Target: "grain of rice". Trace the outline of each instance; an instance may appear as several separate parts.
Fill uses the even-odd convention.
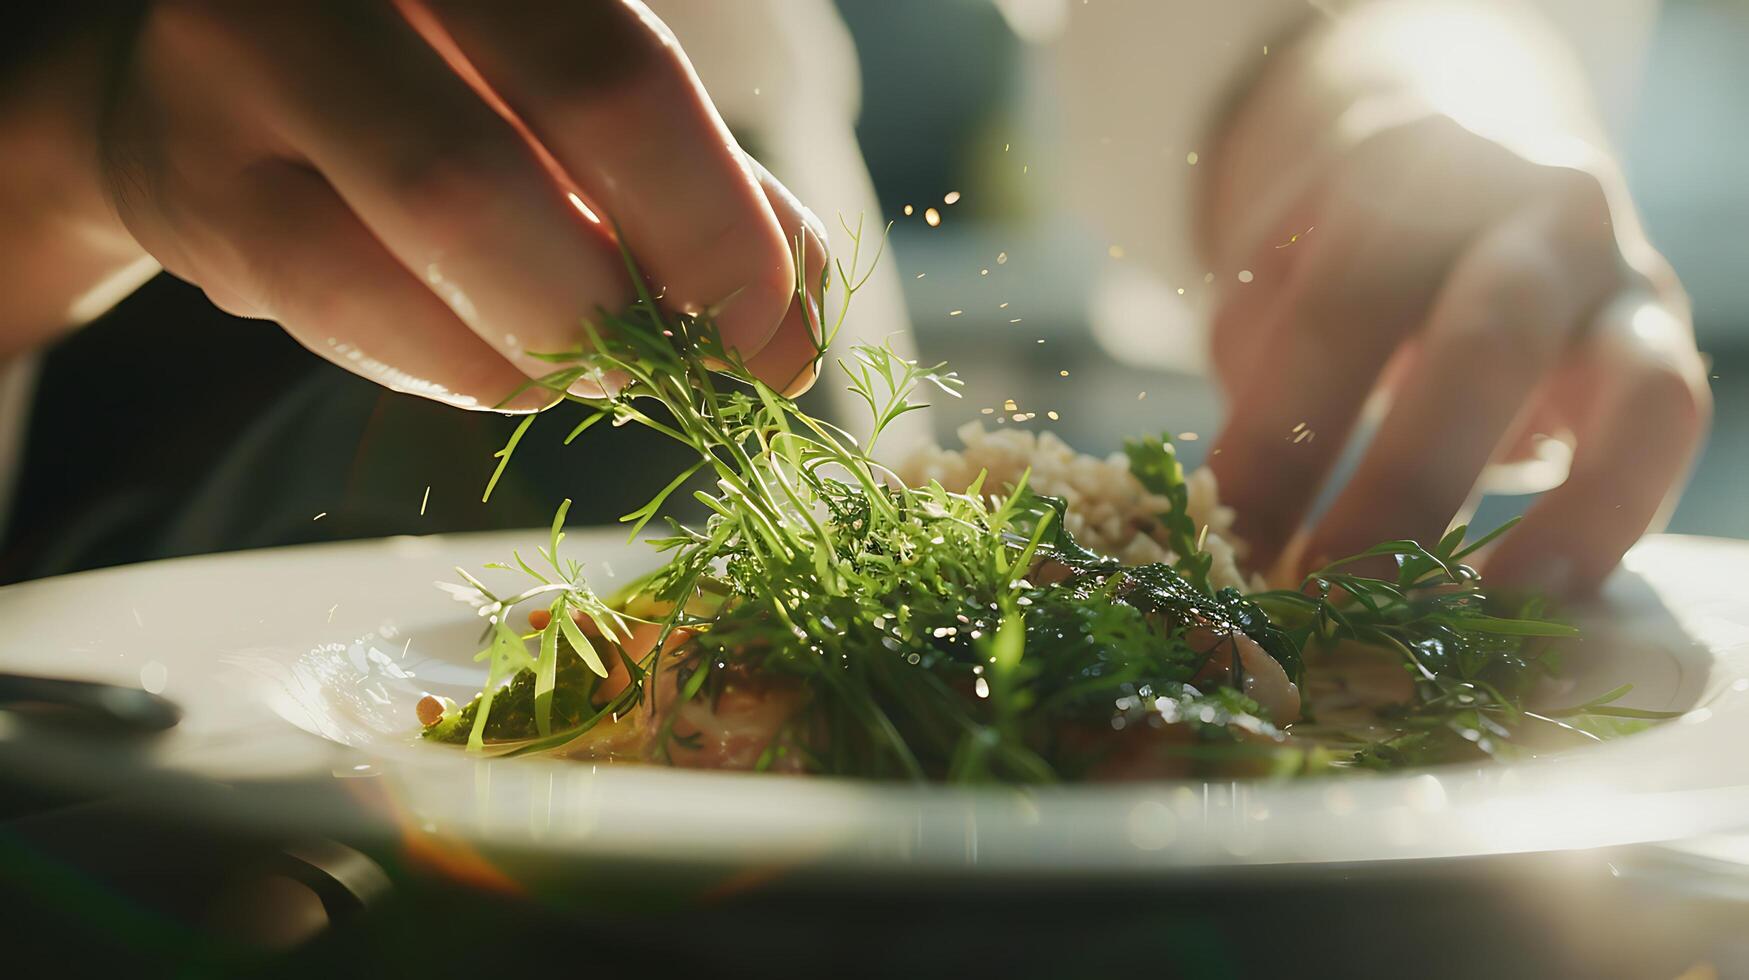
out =
[[[1067,505],[1064,525],[1081,544],[1132,565],[1176,560],[1166,531],[1156,516],[1172,509],[1169,500],[1148,492],[1130,472],[1127,458],[1119,452],[1103,459],[1077,452],[1053,433],[1011,429],[991,433],[975,421],[959,428],[960,451],[928,446],[913,453],[896,467],[899,477],[914,487],[935,480],[952,491],[963,491],[984,471],[986,491],[1010,488],[1030,466],[1029,487],[1041,494],[1063,498]],[[1220,505],[1215,475],[1205,468],[1187,474],[1187,512],[1205,535],[1204,549],[1213,557],[1209,580],[1215,588],[1263,589],[1261,577],[1247,576],[1239,569],[1245,546],[1232,534],[1233,510]]]

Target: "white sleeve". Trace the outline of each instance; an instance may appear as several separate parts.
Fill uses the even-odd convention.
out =
[[[1041,116],[1055,122],[1059,181],[1053,181],[1053,205],[1070,209],[1062,218],[1097,235],[1116,260],[1103,263],[1092,293],[1091,326],[1104,347],[1135,362],[1195,371],[1204,364],[1203,320],[1214,290],[1192,240],[1192,193],[1198,169],[1219,165],[1210,137],[1225,105],[1245,80],[1266,66],[1271,45],[1287,41],[1317,11],[1309,0],[1104,0],[1098,3],[1071,3],[1056,38],[1037,54],[1036,66],[1046,76],[1036,90],[1056,103]]]
[[[1127,259],[1146,265],[1175,286],[1201,280],[1204,271],[1189,240],[1191,191],[1195,165],[1218,165],[1208,138],[1222,107],[1238,84],[1266,64],[1268,44],[1285,41],[1315,10],[1307,0],[1104,0],[1096,4],[1073,4],[1047,63],[1055,77],[1063,151],[1064,203],[1087,215]]]

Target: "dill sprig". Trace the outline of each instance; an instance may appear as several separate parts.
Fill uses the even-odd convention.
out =
[[[630,635],[625,616],[601,600],[584,581],[581,563],[560,557],[564,521],[571,502],[568,498],[556,510],[547,544],[536,549],[547,571],[539,570],[513,551],[515,566],[536,583],[513,595],[500,597],[464,568],[455,569],[468,586],[457,594],[476,605],[479,615],[487,621],[485,646],[474,659],[488,663],[487,679],[478,699],[469,708],[464,726],[459,715],[443,719],[441,737],[463,737],[472,750],[483,750],[492,705],[504,680],[527,673],[534,730],[541,736],[550,735],[554,696],[560,661],[560,641],[596,678],[608,677],[608,670],[595,646],[576,623],[576,616],[588,619],[603,638]],[[544,605],[551,619],[545,628],[532,634],[521,634],[510,625],[512,610],[530,603]],[[538,641],[538,654],[531,657],[526,646],[530,640]],[[486,567],[510,571],[508,563],[492,563]]]
[[[924,407],[923,391],[958,397],[961,380],[942,365],[922,365],[883,345],[855,345],[834,365],[871,420],[864,439],[806,412],[726,347],[710,316],[663,312],[627,255],[638,298],[625,312],[601,312],[573,349],[539,355],[555,369],[529,384],[592,410],[565,438],[567,444],[600,422],[640,425],[691,450],[695,458],[645,505],[621,517],[634,537],[660,518],[669,531],[651,541],[667,561],[635,586],[640,616],[598,598],[559,551],[565,507],[555,516],[542,571],[512,556],[535,585],[502,599],[462,572],[487,621],[487,683],[479,698],[426,731],[430,737],[521,752],[554,749],[634,710],[657,711],[656,687],[671,681],[673,694],[649,753],[660,760],[689,737],[672,731],[680,703],[718,699],[735,677],[800,691],[795,711],[752,766],[794,765],[812,772],[917,780],[1040,782],[1100,775],[1138,751],[1172,772],[1299,772],[1329,765],[1329,752],[1291,740],[1243,690],[1236,656],[1231,687],[1193,683],[1217,653],[1194,650],[1186,634],[1199,628],[1250,636],[1296,680],[1304,680],[1304,653],[1345,639],[1393,650],[1417,692],[1381,734],[1331,733],[1352,764],[1386,766],[1456,756],[1454,748],[1497,754],[1528,720],[1587,733],[1586,720],[1609,716],[1607,699],[1567,713],[1534,714],[1523,706],[1532,682],[1551,666],[1545,643],[1573,634],[1532,605],[1498,616],[1464,559],[1489,539],[1465,545],[1461,527],[1429,549],[1411,541],[1391,541],[1311,575],[1303,589],[1247,595],[1209,587],[1210,556],[1187,512],[1188,492],[1169,438],[1137,439],[1126,446],[1135,478],[1171,505],[1159,518],[1176,562],[1129,568],[1083,547],[1063,528],[1064,503],[1032,492],[1024,475],[1013,487],[905,487],[872,453],[895,420]],[[815,367],[841,329],[851,300],[868,278],[859,223],[848,264],[832,261],[814,288],[822,299]],[[508,626],[513,608],[539,602],[552,617],[544,629],[525,635]],[[694,527],[665,515],[669,500],[689,490],[708,516]],[[648,654],[625,653],[631,619],[660,626]],[[1394,579],[1368,578],[1349,569],[1361,558],[1392,558],[1399,569]],[[611,698],[593,696],[612,662],[631,680]],[[486,496],[535,420],[531,415],[509,437]],[[579,617],[595,625],[596,641],[575,624]],[[665,654],[677,629],[689,639]]]

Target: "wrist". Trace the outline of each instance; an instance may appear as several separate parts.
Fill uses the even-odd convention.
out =
[[[58,333],[100,313],[156,270],[116,214],[104,177],[98,133],[112,80],[134,22],[134,4],[80,4],[82,16],[64,18],[35,38],[30,50],[11,64],[0,81],[0,253],[8,257],[0,269],[0,361],[49,340]]]

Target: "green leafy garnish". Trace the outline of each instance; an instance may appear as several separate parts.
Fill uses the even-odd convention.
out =
[[[1168,500],[1171,508],[1158,516],[1168,533],[1170,546],[1177,557],[1176,567],[1191,584],[1205,592],[1209,592],[1208,577],[1213,558],[1202,550],[1200,533],[1188,513],[1188,492],[1183,469],[1169,436],[1126,440],[1124,446],[1131,472],[1147,490]]]
[[[555,370],[530,384],[594,410],[565,440],[602,420],[643,426],[690,449],[696,459],[647,504],[621,518],[635,536],[661,517],[669,530],[652,542],[667,562],[636,585],[636,606],[603,603],[559,552],[565,508],[556,516],[541,570],[514,559],[535,585],[502,598],[471,577],[487,621],[488,683],[479,698],[426,730],[429,737],[536,752],[561,746],[635,710],[657,719],[648,758],[702,750],[697,733],[675,730],[680,705],[717,704],[736,683],[792,692],[795,709],[746,767],[764,770],[784,760],[816,773],[916,780],[1044,782],[1118,774],[1305,773],[1337,766],[1384,767],[1519,752],[1520,733],[1537,727],[1593,738],[1610,725],[1643,722],[1646,715],[1610,707],[1619,693],[1562,714],[1528,710],[1531,686],[1552,667],[1549,644],[1574,635],[1532,603],[1506,613],[1488,598],[1464,559],[1489,538],[1465,545],[1462,527],[1429,548],[1412,541],[1391,541],[1311,574],[1301,589],[1248,594],[1211,587],[1203,534],[1190,518],[1184,471],[1168,438],[1150,437],[1126,444],[1133,475],[1170,505],[1158,517],[1176,561],[1130,568],[1080,545],[1064,528],[1064,504],[1027,486],[905,487],[871,453],[894,421],[925,406],[923,391],[957,397],[962,382],[942,365],[920,365],[884,345],[855,345],[835,367],[870,416],[861,438],[802,409],[783,389],[754,376],[707,316],[669,315],[660,309],[627,256],[640,298],[624,313],[601,311],[574,349],[541,355]],[[1304,722],[1285,730],[1247,695],[1240,659],[1192,641],[1198,636],[1250,638],[1296,683],[1306,681],[1308,655],[1346,641],[1386,650],[1409,677],[1412,694],[1363,732]],[[842,327],[849,300],[865,282],[860,230],[847,227],[854,245],[848,266],[834,261],[815,288],[835,314],[821,326],[816,366]],[[538,634],[520,635],[507,621],[522,602],[544,605],[552,619]],[[667,502],[686,489],[708,516],[693,526],[664,515]],[[658,626],[655,644],[634,656],[622,645],[633,618]],[[613,376],[625,384],[608,397],[576,396],[573,384]],[[632,681],[611,697],[595,696],[611,665],[624,668]],[[1361,558],[1393,560],[1397,574],[1377,579],[1352,570]],[[501,452],[494,483],[532,423],[524,419]]]

